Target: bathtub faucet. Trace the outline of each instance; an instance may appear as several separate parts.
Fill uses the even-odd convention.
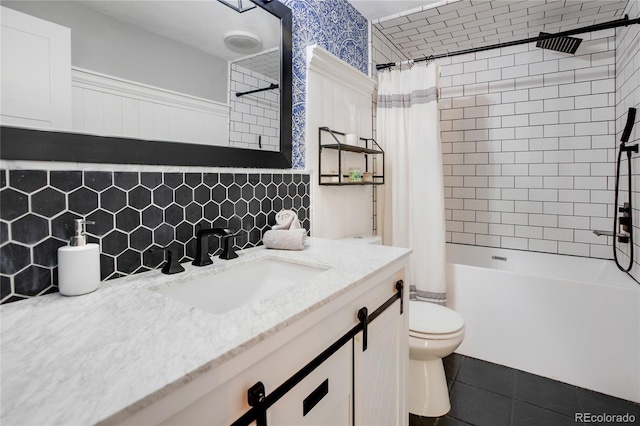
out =
[[[599,230],[593,230],[593,233],[597,236],[603,236],[601,235],[608,236],[613,236],[613,231]]]

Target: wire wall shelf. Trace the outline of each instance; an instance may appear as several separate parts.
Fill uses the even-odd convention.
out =
[[[326,186],[355,186],[378,185],[384,184],[384,151],[373,138],[358,138],[358,145],[349,144],[345,143],[346,133],[333,130],[328,127],[319,127],[319,162],[318,166],[319,174],[319,185]],[[359,181],[350,180],[349,168],[363,165],[364,174]],[[329,168],[329,173],[324,170],[328,168],[323,166],[323,153],[336,152],[336,158]],[[330,143],[323,144],[323,134],[328,135],[325,139],[331,139]],[[344,154],[356,154],[350,156],[348,161]],[[345,168],[345,161],[350,162]],[[333,164],[337,162],[334,170]],[[377,173],[380,168],[382,173]]]

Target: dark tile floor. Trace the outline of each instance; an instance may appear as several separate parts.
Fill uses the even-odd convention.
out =
[[[466,425],[489,426],[559,426],[581,424],[599,425],[620,424],[640,425],[640,405],[632,402],[616,398],[511,368],[464,356],[455,353],[444,359],[445,372],[447,377],[452,409],[445,417],[433,418],[410,415],[410,426],[453,426]],[[598,423],[598,419],[583,421],[575,417],[577,413],[589,413],[593,416],[604,414],[619,415],[630,414],[625,421],[606,421]]]

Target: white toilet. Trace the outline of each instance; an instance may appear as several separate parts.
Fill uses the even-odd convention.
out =
[[[439,417],[450,411],[450,403],[447,384],[442,359],[452,353],[461,343],[464,337],[464,320],[458,313],[445,307],[431,303],[415,301],[410,301],[409,336],[409,412],[418,416]],[[381,244],[381,237],[356,235],[340,239],[341,241],[360,244]]]
[[[458,313],[446,307],[426,302],[410,301],[409,336],[409,412],[415,415],[431,417],[438,417],[448,413],[451,408],[447,384],[442,359],[452,353],[461,343],[464,337],[464,320]]]

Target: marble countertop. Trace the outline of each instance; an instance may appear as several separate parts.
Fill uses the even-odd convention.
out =
[[[1,422],[8,425],[29,424],[94,424],[100,422],[118,422],[254,345],[363,282],[386,266],[410,254],[408,249],[359,244],[314,238],[309,238],[303,251],[268,250],[261,246],[241,251],[238,259],[226,261],[214,258],[214,265],[198,268],[184,263],[186,272],[169,276],[156,271],[104,282],[96,292],[78,297],[65,297],[57,293],[0,306],[1,332],[0,336],[1,370]],[[266,256],[301,263],[321,265],[329,269],[271,297],[256,300],[225,314],[210,314],[167,297],[151,289],[170,283],[184,281],[196,275],[220,271]]]

